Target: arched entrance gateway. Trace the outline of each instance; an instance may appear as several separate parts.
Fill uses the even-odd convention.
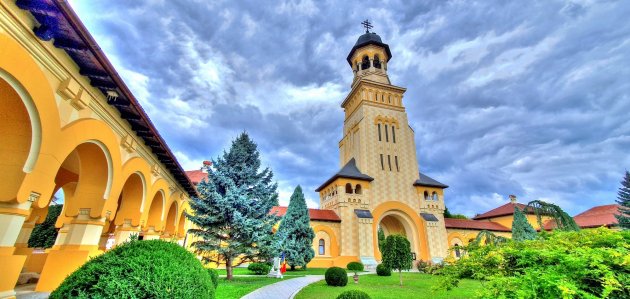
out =
[[[6,1],[0,3],[0,148],[0,265],[0,298],[15,296],[14,287],[22,270],[39,272],[41,276],[36,291],[51,291],[70,273],[91,257],[127,240],[133,234],[154,238],[166,238],[183,243],[187,223],[183,214],[187,207],[186,199],[195,193],[194,187],[133,96],[69,7],[56,1]],[[53,194],[64,194],[59,200],[64,206],[56,222],[58,234],[52,248],[36,250],[27,246],[34,227],[45,220]]]

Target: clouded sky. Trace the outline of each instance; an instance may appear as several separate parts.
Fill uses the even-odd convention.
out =
[[[507,194],[516,194],[522,202],[538,199],[558,203],[573,215],[595,205],[613,203],[624,171],[630,168],[630,5],[625,1],[582,0],[564,1],[238,1],[75,1],[72,5],[147,112],[185,169],[198,169],[202,161],[218,156],[242,130],[246,130],[259,145],[265,165],[271,166],[280,185],[281,202],[286,204],[295,185],[302,184],[311,207],[318,206],[318,196],[313,190],[338,169],[338,142],[342,136],[343,112],[339,105],[351,88],[352,72],[344,58],[363,32],[360,22],[368,17],[385,43],[389,43],[393,57],[387,68],[393,84],[408,88],[404,101],[415,138],[421,171],[450,186],[445,195],[449,210],[471,216],[507,202]]]

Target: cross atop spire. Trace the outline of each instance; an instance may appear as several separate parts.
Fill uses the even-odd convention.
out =
[[[361,23],[365,28],[366,29],[366,33],[369,33],[369,30],[373,28],[373,27],[367,18],[366,20]]]

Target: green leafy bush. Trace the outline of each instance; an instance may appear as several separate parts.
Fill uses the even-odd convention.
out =
[[[328,286],[346,286],[348,281],[347,273],[345,269],[338,267],[330,267],[325,273],[325,280]]]
[[[420,259],[417,263],[417,268],[419,272],[429,274],[439,274],[440,270],[444,267],[444,265],[439,263],[434,263],[421,260]]]
[[[350,291],[345,291],[336,297],[336,299],[370,299],[371,297],[366,293],[362,291],[356,290],[348,290]]]
[[[33,230],[30,237],[28,241],[28,247],[37,248],[49,248],[53,246],[55,242],[58,232],[55,226],[56,221],[61,212],[63,208],[63,205],[50,205],[48,208],[48,212],[46,218],[41,224],[37,224]]]
[[[391,269],[382,264],[378,264],[376,268],[376,272],[378,276],[391,276],[392,274]]]
[[[460,278],[470,278],[487,281],[479,298],[630,298],[630,231],[617,232],[604,228],[575,231],[557,231],[541,234],[539,239],[519,242],[509,241],[496,245],[474,246],[467,248],[468,254],[442,270],[443,278],[440,285],[448,289],[456,286]]]
[[[263,275],[269,273],[271,266],[265,263],[253,263],[249,264],[247,269],[250,271],[254,272],[257,275]]]
[[[215,269],[207,268],[208,272],[210,275],[213,285],[215,289],[218,287],[218,280],[219,276],[217,271]]]
[[[215,292],[210,275],[194,255],[177,244],[159,240],[150,240],[146,241],[131,241],[117,247],[112,250],[90,260],[66,278],[58,288],[51,293],[50,298],[196,298],[214,298]]]
[[[364,270],[364,266],[362,263],[358,262],[351,262],[347,264],[347,269],[356,273],[356,272],[360,272]]]

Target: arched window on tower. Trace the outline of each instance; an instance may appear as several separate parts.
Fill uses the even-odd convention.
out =
[[[347,183],[345,187],[345,192],[348,194],[352,194],[352,185],[349,183]]]
[[[381,67],[381,63],[378,55],[375,55],[374,58],[374,62],[373,60],[374,67],[380,69]]]
[[[319,242],[318,247],[318,251],[319,255],[325,255],[325,241],[324,239],[320,239]]]
[[[434,201],[438,201],[438,196],[436,192],[433,192],[432,195],[432,197]]]
[[[355,194],[362,194],[362,189],[360,184],[357,184],[355,188]]]
[[[364,70],[369,69],[370,65],[370,62],[368,57],[367,55],[363,57],[361,65],[361,69]]]
[[[430,194],[426,191],[424,191],[424,198],[426,201],[430,200],[429,195]]]

